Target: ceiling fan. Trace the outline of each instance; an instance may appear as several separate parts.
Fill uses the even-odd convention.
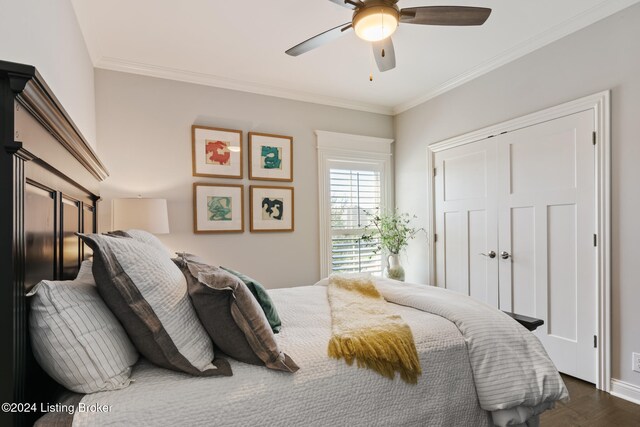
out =
[[[318,47],[339,37],[347,31],[353,29],[358,37],[364,40],[372,42],[373,52],[378,68],[382,72],[392,69],[396,66],[394,47],[390,36],[394,33],[400,23],[407,24],[453,26],[474,26],[481,25],[488,19],[492,9],[477,7],[451,6],[435,6],[413,7],[401,9],[397,6],[398,0],[329,0],[329,1],[353,10],[352,21],[338,26],[317,35],[287,50],[288,55],[297,56]]]

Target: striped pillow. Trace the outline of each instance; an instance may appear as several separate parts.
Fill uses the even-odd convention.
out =
[[[69,390],[82,393],[90,393],[127,387],[130,382],[131,367],[137,360],[138,354],[121,325],[99,296],[91,271],[92,267],[91,261],[84,261],[77,278],[72,281],[42,281],[31,290],[30,334],[33,352],[36,359],[42,368],[54,379]]]

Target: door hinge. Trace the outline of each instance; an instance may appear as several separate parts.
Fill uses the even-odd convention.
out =
[[[597,348],[597,336],[595,335],[593,336],[594,340],[593,345],[594,343],[594,348]]]
[[[438,235],[434,233],[434,243],[437,242],[438,238]]]
[[[592,134],[592,141],[593,145],[596,145],[597,137],[597,135],[595,131],[593,131]]]
[[[434,177],[437,176],[437,168],[433,168],[433,175]]]
[[[594,247],[597,247],[597,234],[594,234],[593,237],[593,241]]]

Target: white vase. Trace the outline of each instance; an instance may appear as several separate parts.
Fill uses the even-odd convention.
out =
[[[405,273],[404,268],[400,265],[399,254],[390,254],[387,259],[387,266],[384,272],[385,277],[396,280],[401,281],[405,281]]]

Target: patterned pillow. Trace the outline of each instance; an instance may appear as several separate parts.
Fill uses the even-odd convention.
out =
[[[296,372],[299,368],[291,358],[280,350],[274,335],[262,309],[245,284],[235,276],[217,267],[195,262],[186,256],[173,260],[181,269],[187,279],[189,294],[202,323],[217,347],[231,357],[246,363],[265,365],[267,368],[289,372]]]
[[[91,271],[92,265],[91,261],[84,261],[77,278],[72,281],[43,281],[36,285],[29,294],[31,298],[30,325],[30,333],[33,352],[36,359],[44,370],[59,383],[70,390],[81,393],[90,393],[127,387],[130,382],[131,367],[139,357],[137,352],[121,325],[99,296]]]
[[[107,305],[121,322],[140,353],[154,364],[165,368],[200,376],[231,375],[231,369],[225,359],[215,359],[211,340],[200,323],[189,298],[185,278],[168,256],[157,248],[131,238],[94,234],[80,236],[84,242],[92,248],[94,253],[93,272],[99,292]]]

